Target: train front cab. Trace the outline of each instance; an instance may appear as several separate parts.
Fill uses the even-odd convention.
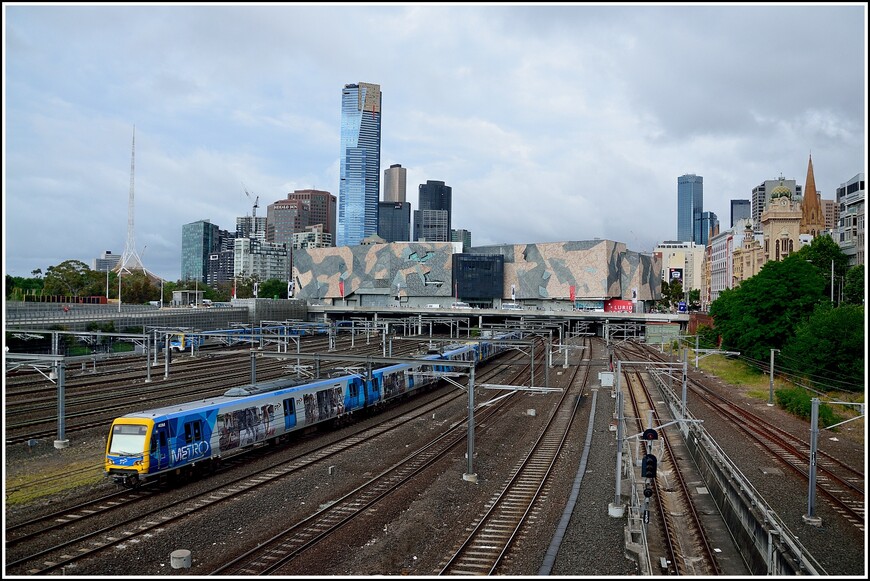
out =
[[[118,483],[128,487],[138,486],[148,475],[168,468],[170,459],[166,423],[162,422],[156,426],[150,418],[118,418],[113,422],[107,444],[105,466],[106,475]]]

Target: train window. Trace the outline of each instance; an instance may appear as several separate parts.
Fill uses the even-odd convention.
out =
[[[202,439],[201,430],[201,423],[198,421],[193,424],[194,434],[194,441],[199,441]]]
[[[190,423],[188,423],[184,425],[185,430],[185,444],[189,444],[193,441],[192,438],[192,428]]]
[[[351,382],[349,388],[349,393],[351,398],[355,398],[358,397],[358,387],[355,382]]]
[[[161,447],[165,447],[167,446],[167,442],[166,433],[162,430],[159,434],[159,438],[160,444]]]
[[[293,398],[283,399],[284,416],[295,416],[295,401]]]
[[[156,435],[152,434],[150,445],[150,452],[156,452],[157,448],[157,439]]]

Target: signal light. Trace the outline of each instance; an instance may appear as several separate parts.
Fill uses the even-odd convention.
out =
[[[641,472],[643,477],[648,478],[655,478],[656,474],[657,464],[657,459],[655,455],[651,454],[645,454],[642,460]]]
[[[642,435],[642,440],[652,441],[658,439],[658,434],[655,429],[649,428],[644,431]]]

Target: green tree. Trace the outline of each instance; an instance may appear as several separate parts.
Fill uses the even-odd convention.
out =
[[[817,308],[807,321],[798,326],[794,335],[785,344],[778,359],[778,368],[788,369],[812,382],[816,388],[826,391],[839,390],[860,392],[864,390],[863,374],[865,357],[864,348],[865,335],[864,326],[864,307],[860,305],[845,305],[835,308],[825,305]]]
[[[865,275],[864,264],[854,266],[847,271],[843,291],[843,302],[848,304],[863,305],[865,297]]]
[[[821,235],[814,237],[810,244],[804,246],[791,256],[808,261],[816,267],[826,283],[825,292],[830,299],[832,282],[836,283],[837,277],[844,277],[848,268],[848,258],[833,238],[827,235]],[[833,266],[833,278],[832,275],[832,264]]]
[[[122,303],[129,304],[143,304],[153,300],[158,300],[160,293],[159,286],[155,287],[152,282],[151,278],[142,271],[134,271],[133,273],[121,273],[121,291]]]
[[[283,281],[278,279],[270,279],[260,284],[259,295],[262,298],[287,298],[287,281]]]
[[[709,313],[714,319],[714,326],[722,337],[722,349],[739,351],[746,356],[764,361],[768,359],[771,348],[780,349],[794,333],[796,328],[808,318],[818,304],[825,301],[825,281],[816,267],[795,254],[783,261],[771,261],[766,263],[756,275],[742,282],[739,287],[722,291],[717,299],[711,304]]]
[[[52,295],[85,296],[84,292],[92,282],[90,274],[91,270],[86,264],[78,260],[67,260],[55,266],[49,266],[44,277],[45,294]]]

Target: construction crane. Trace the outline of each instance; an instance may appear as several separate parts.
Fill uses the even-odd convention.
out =
[[[253,203],[252,214],[252,218],[256,218],[256,209],[258,208],[258,204],[259,196],[253,197],[251,193],[245,188],[243,183],[243,188],[247,196]]]

